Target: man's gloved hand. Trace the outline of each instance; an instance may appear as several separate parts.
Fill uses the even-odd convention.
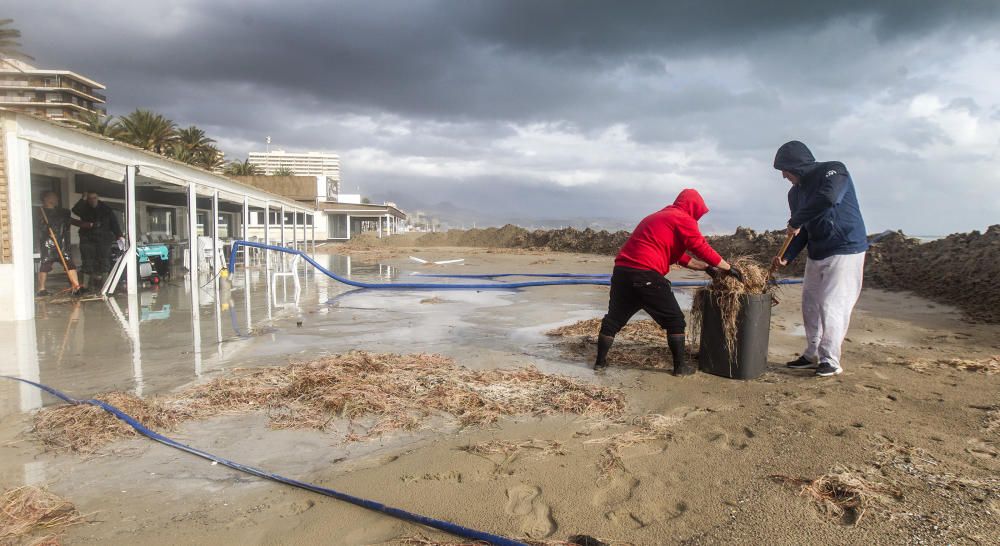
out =
[[[714,280],[718,279],[720,274],[721,274],[721,270],[717,267],[713,266],[709,266],[703,271],[710,277]]]
[[[744,282],[744,278],[741,271],[735,267],[731,266],[727,274],[733,277],[742,283]]]

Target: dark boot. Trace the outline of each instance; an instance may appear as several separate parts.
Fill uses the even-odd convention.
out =
[[[668,337],[668,345],[672,354],[673,360],[673,375],[677,376],[690,375],[694,374],[697,370],[693,363],[687,359],[686,350],[686,340],[684,334],[670,334]]]
[[[612,346],[615,336],[599,335],[597,345],[597,358],[594,366],[596,370],[607,366],[606,358],[609,351]]]

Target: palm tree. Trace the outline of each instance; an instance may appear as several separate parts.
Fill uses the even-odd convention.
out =
[[[23,59],[32,60],[34,58],[24,53],[19,49],[22,44],[18,41],[22,34],[19,30],[12,28],[6,28],[9,24],[13,23],[13,19],[5,18],[7,19],[0,19],[0,60],[13,59]]]
[[[230,162],[226,167],[224,171],[225,174],[233,176],[253,176],[259,174],[258,167],[251,163],[250,163],[248,159],[241,162],[237,160]]]
[[[276,169],[272,171],[271,176],[294,176],[295,172],[291,169],[283,166]]]
[[[81,115],[81,121],[85,124],[81,127],[86,130],[109,138],[116,139],[120,137],[122,133],[122,128],[118,120],[112,116],[88,111]]]
[[[192,163],[207,170],[215,170],[222,167],[225,163],[223,152],[213,145],[210,144],[195,153]]]
[[[137,109],[131,113],[120,118],[122,129],[122,139],[131,144],[156,153],[162,154],[166,153],[176,139],[177,132],[175,123],[162,115],[146,110]]]
[[[186,128],[178,130],[176,134],[177,138],[177,143],[184,149],[193,154],[200,152],[215,144],[215,140],[207,137],[205,131],[193,125]]]

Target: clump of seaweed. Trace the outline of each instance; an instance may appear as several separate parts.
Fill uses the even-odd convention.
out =
[[[916,371],[922,372],[930,368],[953,368],[974,373],[982,373],[988,375],[992,375],[1000,373],[1000,355],[993,355],[988,357],[977,359],[947,358],[948,359],[916,359],[902,361],[906,366]]]
[[[492,462],[496,466],[495,470],[498,472],[518,458],[525,452],[532,452],[539,457],[554,455],[565,455],[562,444],[556,441],[549,440],[527,439],[529,440],[513,441],[495,440],[462,446],[461,450],[484,458]]]
[[[40,530],[51,531],[82,522],[83,518],[71,502],[42,488],[27,485],[5,491],[0,497],[0,543],[7,544],[6,539],[19,539]],[[49,536],[41,539],[41,542],[48,544],[58,543],[56,537]]]
[[[897,489],[885,484],[869,481],[857,473],[844,469],[837,469],[813,479],[772,474],[771,478],[782,483],[800,487],[800,495],[811,498],[821,513],[839,519],[846,524],[858,525],[868,510],[874,506],[886,502],[889,497],[901,498],[901,494]]]
[[[625,410],[624,395],[618,390],[559,375],[544,373],[533,367],[487,370],[473,370],[456,365],[451,359],[439,355],[421,354],[403,355],[357,351],[308,362],[233,372],[173,394],[144,399],[117,392],[101,397],[153,429],[170,430],[182,421],[218,415],[267,411],[274,428],[312,428],[325,430],[335,418],[347,419],[352,426],[363,417],[374,421],[364,433],[348,432],[346,440],[362,440],[394,431],[417,429],[432,416],[444,414],[464,426],[487,426],[506,416],[566,413],[598,417],[616,417]],[[111,441],[133,435],[133,430],[102,410],[85,404],[44,409],[35,416],[34,432],[50,446],[90,453]]]
[[[646,320],[629,321],[616,336],[616,342],[653,343],[665,344],[666,335],[663,329],[653,320],[645,319]],[[600,329],[602,319],[595,318],[580,321],[547,331],[546,335],[552,337],[582,337],[591,343],[595,343]]]
[[[616,470],[625,470],[624,463],[621,458],[621,453],[623,449],[647,442],[658,440],[669,440],[672,436],[671,428],[684,419],[682,418],[657,414],[647,414],[633,419],[632,424],[635,428],[606,437],[587,440],[583,444],[600,444],[606,446],[597,464],[599,477],[606,477]]]
[[[737,257],[730,263],[742,273],[743,278],[742,282],[729,275],[720,275],[708,286],[697,290],[692,304],[690,326],[693,339],[699,339],[705,305],[710,304],[719,310],[722,319],[723,335],[731,362],[736,356],[736,341],[739,324],[739,318],[743,303],[743,296],[750,294],[763,294],[771,292],[774,287],[769,281],[768,270],[751,257]]]

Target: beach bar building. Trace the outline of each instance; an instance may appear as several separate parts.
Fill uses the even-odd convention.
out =
[[[145,243],[170,246],[172,266],[193,279],[221,268],[217,260],[205,262],[205,239],[211,240],[212,256],[223,255],[232,239],[248,238],[250,226],[246,218],[259,218],[262,226],[255,226],[261,242],[307,250],[317,239],[316,225],[323,214],[314,204],[293,199],[116,141],[21,112],[0,108],[0,322],[33,319],[37,251],[33,223],[42,190],[54,190],[60,197],[61,206],[70,209],[80,198],[81,192],[94,191],[118,213],[129,244],[126,250],[125,290],[132,299],[141,289],[135,250]],[[70,253],[77,257],[78,231],[73,228]]]

